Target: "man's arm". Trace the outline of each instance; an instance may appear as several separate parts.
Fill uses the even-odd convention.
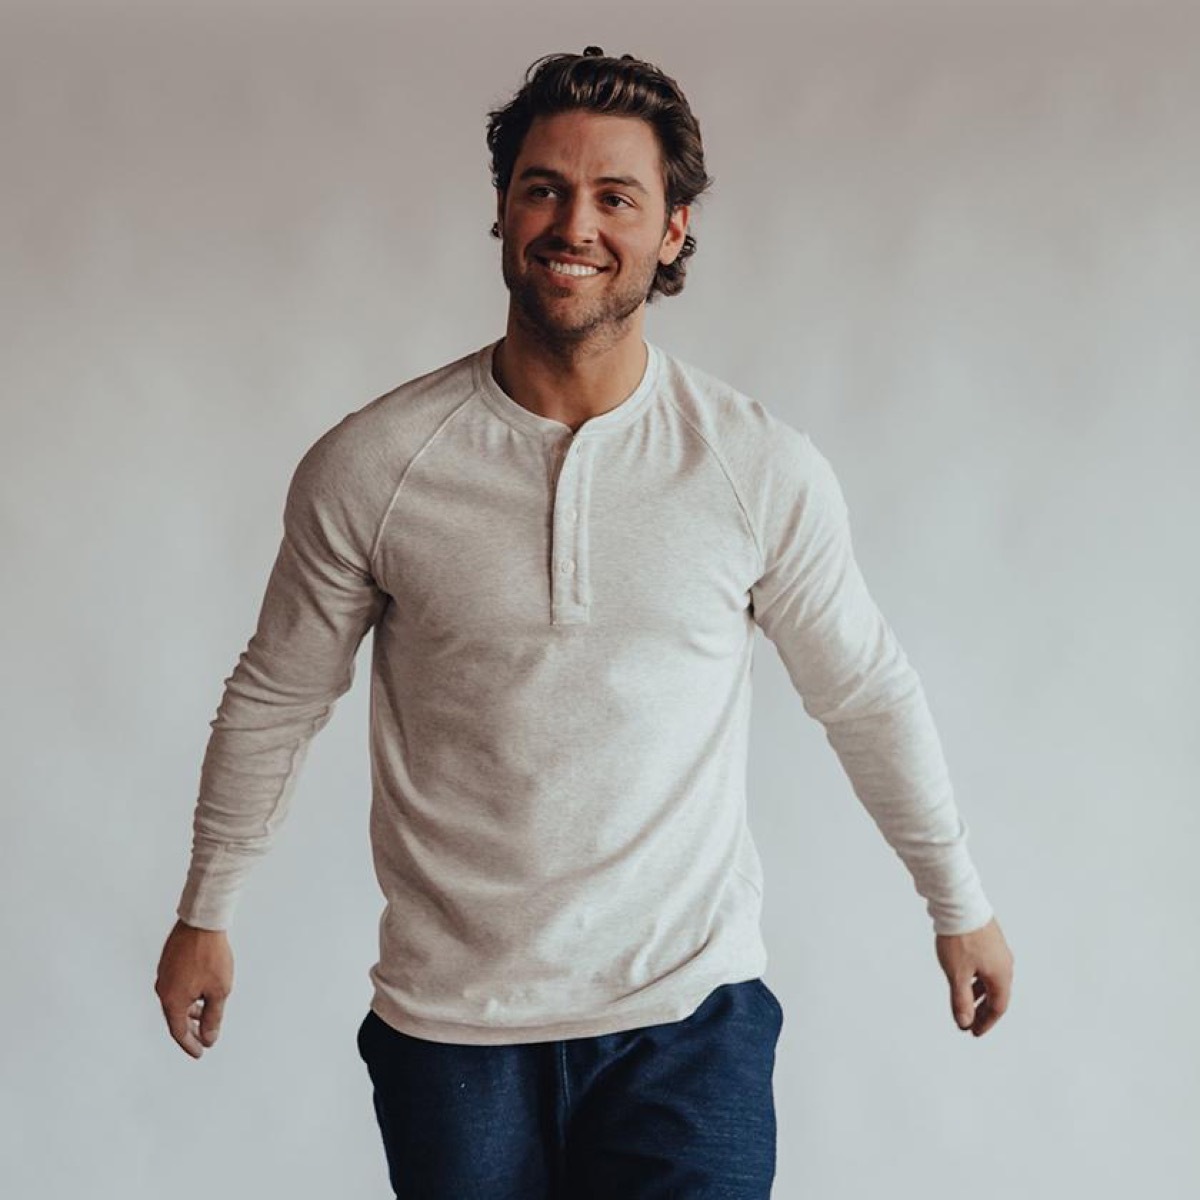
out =
[[[846,503],[833,469],[806,435],[788,427],[773,454],[763,521],[763,572],[752,590],[754,618],[777,648],[808,714],[821,722],[856,795],[911,874],[917,891],[925,898],[940,946],[959,946],[951,1001],[962,1009],[962,935],[973,935],[975,946],[1001,936],[967,847],[968,828],[957,809],[940,741],[919,678],[871,596],[854,557]]]
[[[336,701],[352,685],[356,652],[367,631],[380,617],[389,599],[372,577],[370,559],[377,518],[355,488],[355,464],[336,428],[312,446],[294,471],[284,507],[284,534],[265,591],[255,632],[226,682],[204,756],[194,817],[190,864],[177,911],[178,921],[164,946],[156,986],[173,1038],[197,1058],[200,1047],[186,1021],[199,1015],[201,1032],[215,1039],[225,995],[232,985],[232,958],[225,936],[243,883],[257,859],[265,853],[284,818],[311,739],[330,719]]]

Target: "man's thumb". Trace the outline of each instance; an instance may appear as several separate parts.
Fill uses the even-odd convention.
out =
[[[204,1046],[209,1047],[215,1043],[218,1037],[222,1017],[223,1001],[217,998],[206,997],[201,1015],[199,1033],[200,1039]]]
[[[960,1028],[967,1029],[973,1024],[975,1012],[973,992],[969,982],[956,988],[953,1000],[953,1005],[956,1021]]]

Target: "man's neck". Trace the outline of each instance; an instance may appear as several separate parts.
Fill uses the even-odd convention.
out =
[[[619,406],[638,386],[646,369],[648,353],[640,323],[612,343],[554,347],[530,338],[510,323],[503,340],[497,345],[493,360],[493,374],[500,387],[518,404],[541,416],[562,422],[575,431],[587,420]]]

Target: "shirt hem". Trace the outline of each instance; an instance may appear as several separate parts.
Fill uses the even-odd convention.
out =
[[[530,1025],[484,1025],[469,1023],[428,1020],[411,1014],[385,994],[377,991],[370,1006],[375,1015],[398,1032],[421,1039],[444,1043],[482,1045],[521,1044],[600,1036],[683,1020],[693,1014],[716,987],[760,978],[765,965],[757,970],[738,970],[700,984],[671,1001],[663,1001],[640,1008],[624,1010],[620,1015],[596,1016]]]

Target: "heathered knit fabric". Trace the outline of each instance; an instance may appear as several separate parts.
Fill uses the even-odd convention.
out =
[[[645,375],[625,401],[577,428],[527,410],[501,390],[490,371],[495,342],[372,400],[319,437],[296,466],[284,507],[284,533],[254,634],[225,685],[202,766],[190,866],[177,915],[200,928],[227,929],[245,878],[284,820],[309,743],[353,681],[355,652],[370,629],[371,852],[385,901],[371,1007],[395,1029],[436,1041],[491,1044],[589,1036],[686,1018],[714,987],[763,973],[762,866],[745,817],[753,636],[760,627],[778,650],[808,715],[821,722],[857,797],[909,871],[937,933],[968,932],[993,915],[970,857],[939,741],[918,676],[870,595],[853,555],[846,503],[832,468],[807,435],[734,388],[648,342]]]

